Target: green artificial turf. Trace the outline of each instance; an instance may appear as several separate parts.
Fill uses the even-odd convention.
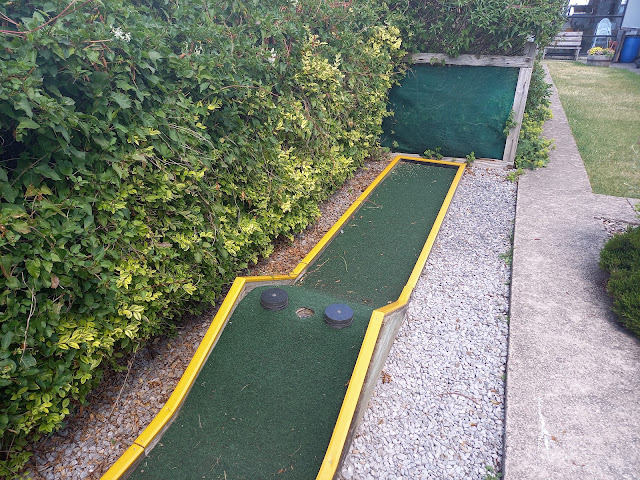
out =
[[[260,294],[267,286],[252,290],[238,305],[195,383],[176,419],[147,457],[139,463],[131,479],[198,479],[253,480],[279,478],[309,480],[316,477],[326,451],[373,309],[396,300],[409,277],[457,170],[411,162],[401,162],[385,180],[310,268],[305,280],[294,286],[282,287],[289,293],[289,304],[284,310],[273,312],[260,307]],[[355,311],[352,327],[334,330],[324,323],[324,309],[332,303],[347,303]],[[298,308],[311,308],[315,315],[300,319],[296,314]]]
[[[131,479],[260,479],[281,478],[306,480],[315,478],[327,448],[372,311],[370,307],[353,304],[354,318],[352,326],[344,329],[333,329],[324,323],[324,308],[337,300],[323,293],[311,291],[303,287],[282,287],[289,292],[289,305],[283,310],[275,312],[264,310],[260,305],[261,288],[252,291],[238,305],[220,339],[198,377],[178,417],[151,452],[150,457],[142,460]],[[311,318],[300,319],[295,312],[299,307],[311,308],[316,312]]]
[[[374,191],[365,203],[313,264],[308,269],[302,281],[305,286],[327,292],[342,298],[369,305],[375,309],[397,300],[413,269],[457,171],[457,168],[410,162],[401,162]]]

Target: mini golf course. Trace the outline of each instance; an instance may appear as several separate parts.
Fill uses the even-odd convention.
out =
[[[162,411],[103,478],[166,479],[255,479],[284,478],[297,479],[332,478],[357,423],[358,409],[364,407],[399,325],[385,330],[393,315],[401,321],[408,298],[419,276],[465,165],[397,157],[291,274],[282,276],[237,278],[185,374]],[[334,311],[348,312],[350,324],[332,323]],[[279,293],[273,309],[264,301],[273,292]]]

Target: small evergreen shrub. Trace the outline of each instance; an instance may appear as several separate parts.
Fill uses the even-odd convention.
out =
[[[602,268],[611,274],[607,285],[607,289],[614,299],[613,309],[622,323],[636,335],[640,336],[640,227],[635,227],[620,235],[616,235],[605,244],[600,256],[600,264]]]
[[[545,80],[545,74],[539,60],[535,60],[523,120],[521,127],[515,161],[516,168],[526,168],[533,169],[545,166],[549,160],[549,151],[552,146],[552,141],[545,139],[542,135],[544,122],[552,117],[550,106],[551,87]]]

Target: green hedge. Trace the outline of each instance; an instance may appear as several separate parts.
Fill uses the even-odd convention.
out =
[[[614,299],[613,309],[622,323],[636,335],[640,336],[640,227],[635,227],[622,234],[614,236],[607,242],[600,255],[600,266],[611,274],[607,284],[607,289]]]
[[[30,31],[24,34],[3,33],[0,37],[0,234],[0,331],[0,478],[14,475],[27,458],[26,443],[54,430],[99,380],[103,361],[119,351],[134,348],[154,334],[170,330],[175,319],[214,299],[237,272],[271,251],[274,237],[300,231],[318,216],[318,205],[375,150],[390,86],[402,53],[397,28],[371,25],[376,19],[373,10],[332,7],[321,1],[268,2],[132,1],[87,2],[66,10],[67,1],[8,2],[0,11],[17,24],[4,21],[4,30]]]
[[[477,54],[520,55],[527,41],[532,37],[541,46],[547,46],[561,28],[565,21],[566,0],[454,0],[450,1],[434,0],[396,0],[389,2],[390,6],[386,21],[400,28],[405,48],[413,52],[443,52],[453,56],[466,53]]]

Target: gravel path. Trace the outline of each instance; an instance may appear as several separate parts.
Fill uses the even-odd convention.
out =
[[[509,259],[515,211],[516,185],[505,180],[505,174],[474,168],[463,177],[409,306],[408,316],[395,341],[385,367],[342,469],[342,479],[484,479],[492,472],[501,470],[504,424],[504,378],[507,349],[510,270]]]
[[[344,479],[486,478],[486,465],[499,468],[502,457],[504,374],[508,324],[507,320],[510,269],[499,256],[509,251],[515,200],[515,185],[504,180],[506,174],[473,167],[464,176],[409,307],[409,316],[397,338],[381,379],[343,469]],[[108,374],[100,387],[91,396],[89,405],[70,418],[65,429],[35,445],[29,470],[33,479],[98,479],[127,448],[161,408],[182,374],[215,313],[214,308],[201,317],[189,319],[179,326],[177,338],[159,337],[131,358],[128,371]],[[260,262],[249,274],[256,275],[291,271],[304,256],[386,165],[386,162],[371,162],[321,207],[322,218],[292,241],[282,240],[271,257]]]

